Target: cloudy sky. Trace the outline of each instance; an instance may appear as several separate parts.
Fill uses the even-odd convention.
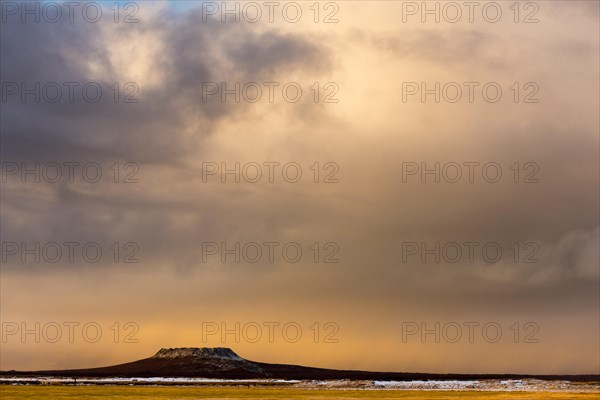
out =
[[[428,2],[429,15],[420,2],[364,1],[247,3],[145,1],[94,3],[70,7],[58,2],[2,2],[1,47],[1,275],[1,369],[47,369],[102,366],[147,357],[164,347],[230,347],[247,359],[335,368],[432,372],[597,373],[600,364],[599,179],[599,5],[592,1],[480,2],[472,9],[459,3]]]

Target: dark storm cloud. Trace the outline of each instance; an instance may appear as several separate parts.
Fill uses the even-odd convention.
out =
[[[136,24],[116,24],[106,18],[95,24],[62,20],[58,23],[22,23],[14,18],[2,24],[2,56],[1,69],[3,82],[25,82],[29,88],[36,83],[93,82],[101,84],[103,95],[99,102],[91,104],[76,94],[75,102],[69,102],[64,89],[62,98],[55,105],[43,101],[37,105],[30,96],[25,104],[11,95],[3,105],[2,137],[2,155],[4,160],[58,160],[71,159],[76,155],[87,159],[122,158],[126,156],[141,161],[161,162],[190,151],[193,144],[213,131],[217,122],[227,116],[243,112],[243,106],[220,102],[217,95],[202,103],[202,83],[238,79],[255,80],[285,69],[301,68],[311,70],[328,63],[326,53],[309,38],[291,34],[272,33],[257,33],[248,24],[203,24],[199,8],[181,14],[164,10]],[[111,60],[111,50],[151,33],[151,40],[160,41],[163,48],[151,66],[162,78],[155,86],[138,82],[137,104],[115,104],[109,86],[118,80],[121,70]],[[186,137],[185,128],[194,122],[198,126],[194,132]],[[231,41],[232,37],[242,37],[241,42]],[[138,61],[132,53],[131,64]],[[121,87],[122,91],[129,93],[129,89]]]
[[[259,37],[245,37],[229,51],[231,59],[237,64],[244,65],[250,76],[262,76],[275,73],[278,68],[285,67],[289,71],[310,65],[314,68],[327,68],[329,63],[328,52],[323,48],[316,46],[302,37],[289,34],[282,35],[271,32],[262,33]]]
[[[35,83],[62,82],[99,83],[104,91],[101,100],[95,103],[85,102],[75,90],[75,102],[70,102],[65,92],[58,103],[35,102],[30,95],[24,103],[16,94],[2,104],[1,139],[1,162],[27,163],[29,169],[36,163],[75,161],[81,163],[98,162],[103,168],[105,177],[112,162],[135,160],[140,167],[140,183],[121,190],[98,184],[65,183],[32,185],[34,190],[23,190],[27,186],[15,181],[3,182],[2,199],[2,227],[3,241],[62,241],[71,240],[107,242],[114,240],[137,240],[147,250],[145,260],[164,260],[178,264],[191,264],[197,257],[197,243],[217,231],[218,199],[203,196],[201,201],[183,184],[182,199],[159,193],[163,186],[166,191],[170,183],[180,181],[197,185],[198,172],[185,166],[184,157],[199,158],[206,149],[202,141],[216,131],[220,121],[250,112],[248,104],[222,103],[217,95],[202,103],[202,83],[227,81],[230,88],[237,81],[269,81],[290,71],[321,72],[329,65],[326,52],[309,36],[274,32],[262,33],[247,24],[202,23],[201,9],[195,8],[180,14],[164,9],[133,24],[116,24],[109,18],[95,24],[62,20],[58,23],[23,23],[14,19],[2,24],[0,44],[2,48],[1,70],[3,82],[25,83],[30,89]],[[123,45],[132,44],[144,48],[156,45],[161,49],[145,64],[152,64],[139,84],[138,104],[114,104],[109,86],[124,76],[122,69],[139,61],[133,53],[124,61],[115,61],[114,55]],[[179,218],[194,221],[193,228],[171,228]],[[158,177],[165,173],[167,182]],[[154,82],[147,76],[156,74]]]

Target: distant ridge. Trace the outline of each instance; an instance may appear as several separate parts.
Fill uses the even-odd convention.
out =
[[[380,381],[439,380],[507,379],[567,380],[574,382],[600,382],[600,375],[529,375],[507,374],[441,374],[419,373],[379,372],[325,369],[293,365],[260,363],[244,359],[229,348],[185,347],[187,348],[163,348],[151,357],[128,363],[98,368],[67,370],[33,371],[0,371],[0,376],[41,377],[97,378],[104,377],[140,378],[157,377],[185,377],[223,379],[274,379],[297,380],[376,380]]]

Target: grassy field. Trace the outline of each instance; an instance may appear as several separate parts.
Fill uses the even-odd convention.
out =
[[[271,399],[275,400],[292,399],[312,399],[316,400],[327,399],[421,399],[450,400],[466,399],[489,400],[562,399],[566,400],[593,399],[599,399],[600,395],[596,393],[549,393],[513,392],[425,391],[400,391],[396,390],[374,391],[340,390],[269,389],[265,388],[249,388],[179,387],[143,387],[121,386],[81,386],[77,387],[61,386],[4,386],[0,387],[0,396],[1,400],[26,399],[51,399],[58,400],[83,399],[87,400],[104,399],[118,400],[123,399],[160,400],[168,399],[177,400],[208,399]]]

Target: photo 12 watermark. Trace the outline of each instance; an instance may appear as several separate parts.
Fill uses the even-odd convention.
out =
[[[293,321],[277,322],[271,321],[255,322],[257,321],[226,323],[228,322],[202,322],[202,330],[201,335],[203,343],[218,341],[223,344],[230,343],[257,343],[261,342],[270,343],[282,342],[289,343],[297,343],[301,341],[316,343],[331,344],[336,344],[340,342],[338,335],[340,330],[339,325],[335,322],[315,322],[308,324],[304,324]]]
[[[402,1],[401,6],[401,18],[403,23],[445,23],[454,24],[463,22],[495,24],[504,21],[511,21],[516,24],[520,23],[527,24],[536,24],[540,22],[539,16],[540,6],[538,2],[530,1],[420,1]]]
[[[257,103],[261,102],[276,103],[297,103],[305,97],[311,98],[314,103],[323,103],[328,104],[340,102],[338,95],[340,88],[336,82],[313,82],[309,84],[302,84],[293,81],[289,82],[268,81],[262,82],[250,81],[252,82],[203,82],[201,86],[201,97],[202,103],[212,102],[231,103]]]
[[[21,162],[0,162],[1,183],[13,182],[26,183],[66,183],[70,184],[79,183],[95,184],[102,182],[123,183],[128,184],[139,183],[139,165],[135,162],[130,161],[122,162],[115,162],[108,164],[101,164],[97,162],[64,161],[60,162],[50,161],[46,162],[30,161],[25,161]]]
[[[71,344],[79,342],[88,343],[98,343],[104,338],[111,338],[113,343],[138,344],[140,340],[136,337],[140,330],[139,325],[135,322],[114,322],[109,325],[91,321],[58,321],[40,322],[6,321],[1,323],[2,344],[11,343],[71,343]]]
[[[53,82],[43,82],[3,81],[1,84],[1,99],[2,103],[47,103],[51,104],[60,103],[72,104],[82,102],[92,104],[100,102],[104,97],[115,103],[134,104],[141,102],[137,96],[140,89],[136,82],[124,82],[126,83],[115,82],[111,83],[90,81],[82,82],[73,81]]]
[[[455,242],[457,241],[443,242],[438,241],[430,242],[405,241],[401,243],[401,257],[402,263],[472,263],[482,261],[486,263],[493,264],[501,262],[535,264],[539,263],[540,245],[536,242],[531,241],[525,242],[516,242],[504,244],[492,241],[473,241]]]
[[[308,182],[317,183],[336,184],[340,182],[338,175],[341,167],[335,162],[323,162],[301,163],[292,161],[282,162],[277,161],[245,162],[222,162],[208,161],[202,163],[202,183],[215,182],[219,182],[223,184],[230,183],[273,183],[280,182],[291,183]]]
[[[325,2],[317,1],[312,2],[278,1],[202,1],[201,6],[202,23],[212,22],[229,23],[281,23],[294,24],[302,22],[312,22],[316,24],[336,24],[340,22],[340,3],[332,1]]]
[[[473,81],[467,82],[437,82],[402,82],[402,102],[405,103],[481,103],[498,103],[502,101],[507,102],[531,104],[536,104],[540,103],[539,97],[540,87],[538,83],[534,82],[513,82],[509,84],[502,84],[494,81],[482,82]]]
[[[469,161],[425,162],[407,161],[402,163],[402,183],[416,182],[423,183],[449,183],[453,184],[458,183],[498,183],[506,180],[506,182],[532,184],[540,182],[539,174],[540,170],[540,166],[536,162],[530,161],[507,163],[502,164],[494,161]]]
[[[340,262],[338,255],[340,247],[337,243],[332,241],[324,242],[314,242],[306,244],[291,241],[289,242],[271,241],[257,242],[253,241],[247,242],[201,242],[202,256],[202,263],[248,263],[252,264],[259,263],[266,263],[270,264],[281,263],[290,263],[294,264],[303,260],[315,263],[323,263],[327,264]]]
[[[140,9],[139,3],[133,2],[121,2],[117,1],[105,2],[83,1],[2,1],[0,3],[1,23],[15,22],[26,23],[73,23],[82,22],[94,24],[103,21],[111,21],[115,23],[130,24],[136,24],[140,21],[136,17]]]
[[[521,343],[534,344],[539,343],[538,335],[540,328],[538,324],[534,322],[514,322],[509,325],[493,321],[479,322],[481,321],[465,321],[461,322],[451,321],[447,322],[437,321],[433,322],[415,321],[406,321],[402,323],[402,343],[468,343],[472,344],[477,342],[494,343],[498,343],[503,340],[510,340],[514,343]]]
[[[93,241],[84,242],[76,241],[54,242],[26,241],[1,241],[1,259],[3,263],[18,264],[42,263],[47,264],[93,264],[104,262],[119,264],[140,263],[139,254],[140,248],[138,244],[132,241],[124,242],[101,243]]]

